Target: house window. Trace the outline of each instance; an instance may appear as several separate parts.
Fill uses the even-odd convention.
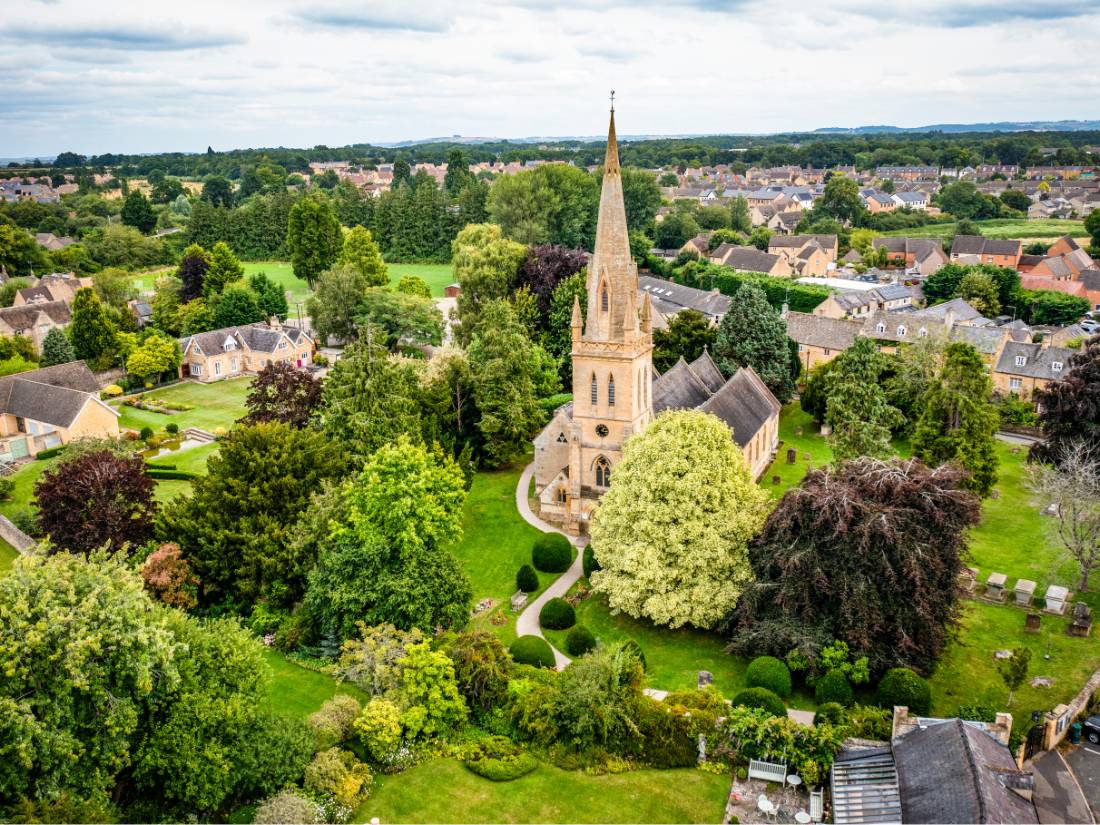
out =
[[[927,336],[927,329],[923,327],[919,329],[918,334],[919,337],[922,338]]]
[[[797,347],[797,351],[800,353],[804,351],[804,348],[802,344],[798,344]]]
[[[598,384],[594,372],[591,379],[590,392],[590,401],[593,406],[598,403]]]
[[[608,406],[615,406],[615,384],[613,376],[609,377],[608,392]]]
[[[595,466],[596,486],[601,487],[607,487],[610,485],[611,471],[611,465],[605,457],[601,456],[596,459]]]
[[[1025,366],[1027,361],[1026,356],[1020,355],[1016,355],[1015,358],[1015,365],[1019,367]]]
[[[1063,368],[1063,362],[1059,361],[1054,361],[1051,366],[1052,372],[1061,372]]]
[[[606,287],[601,287],[601,296],[600,300],[602,312],[607,312],[609,307],[609,302],[608,295]]]
[[[217,361],[214,364],[214,374],[219,377],[222,373],[222,366],[221,362]]]
[[[876,325],[876,332],[880,333],[884,333],[886,329],[885,324],[881,322]]]
[[[189,365],[189,369],[190,375],[195,376],[201,376],[203,371],[202,364],[193,363]]]
[[[239,360],[236,358],[231,358],[231,372],[239,372]]]
[[[1009,383],[1009,388],[1015,390],[1021,388],[1021,379],[1017,378],[1010,378]]]
[[[565,504],[567,500],[567,495],[565,490],[559,487],[556,492],[556,497],[557,503],[561,504]]]
[[[899,337],[903,337],[907,334],[906,326],[902,325],[897,327],[897,334]]]

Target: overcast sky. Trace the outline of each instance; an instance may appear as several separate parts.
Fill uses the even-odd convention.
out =
[[[39,154],[168,151],[395,141],[457,134],[478,136],[593,135],[604,130],[608,90],[616,88],[619,131],[624,134],[735,133],[812,129],[825,126],[1099,118],[1100,70],[1093,51],[1100,35],[1100,4],[1095,0],[791,0],[779,4],[744,0],[625,0],[619,5],[591,0],[342,0],[188,0],[176,3],[128,0],[0,0],[0,157]]]

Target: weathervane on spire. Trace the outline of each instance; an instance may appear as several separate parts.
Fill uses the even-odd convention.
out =
[[[615,91],[611,89],[610,96],[611,107],[611,112],[614,112],[614,101]]]

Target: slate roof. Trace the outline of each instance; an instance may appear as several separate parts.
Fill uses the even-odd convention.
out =
[[[670,314],[685,308],[694,309],[711,318],[717,318],[725,314],[731,299],[717,290],[701,290],[663,279],[643,275],[638,278],[639,294],[648,293],[656,308],[664,314]]]
[[[733,246],[725,252],[721,260],[722,264],[735,270],[753,272],[769,272],[779,260],[779,256],[765,252],[750,246]]]
[[[781,408],[774,396],[750,367],[742,367],[719,389],[706,401],[697,408],[701,411],[712,414],[726,423],[732,429],[734,441],[743,449],[774,414],[778,415]]]
[[[653,409],[655,414],[671,409],[695,409],[711,397],[712,391],[704,380],[696,374],[689,364],[681,357],[675,365],[654,381],[652,389]]]
[[[894,741],[893,752],[897,770],[902,808],[901,822],[913,823],[1038,823],[1037,815],[1033,805],[1007,786],[1004,776],[1017,774],[1016,764],[1007,748],[983,731],[958,719],[952,719],[915,730]]]
[[[703,352],[699,357],[689,364],[692,371],[708,388],[712,393],[718,391],[727,381],[711,358],[705,347]]]
[[[225,341],[229,338],[233,338],[239,347],[246,347],[250,350],[258,352],[274,352],[283,335],[287,336],[293,344],[304,338],[309,340],[305,333],[293,326],[282,326],[277,329],[262,321],[254,324],[221,329],[197,334],[181,339],[181,344],[185,352],[190,345],[194,345],[205,355],[223,352]]]
[[[1079,273],[1078,278],[1079,282],[1084,284],[1086,290],[1091,291],[1100,291],[1100,269],[1084,269]]]
[[[1063,377],[1068,372],[1070,358],[1075,354],[1076,350],[1058,347],[1044,347],[1040,344],[1011,341],[1006,343],[993,371],[1013,376],[1028,377],[1049,380],[1055,380]],[[1061,364],[1061,369],[1056,370],[1052,367],[1056,363]],[[1017,364],[1017,358],[1024,358],[1024,364]]]
[[[981,236],[956,235],[951,250],[951,255],[1004,255],[1017,256],[1021,254],[1022,242],[1018,240],[996,239],[986,238]]]
[[[971,344],[980,353],[987,355],[995,355],[1008,332],[1001,327],[982,327],[956,324],[951,329],[950,338],[955,341],[960,341]]]
[[[962,298],[957,298],[920,310],[921,315],[942,319],[946,318],[947,310],[954,311],[954,318],[956,322],[972,322],[984,317],[976,309]]]
[[[70,427],[89,400],[98,401],[99,385],[83,360],[17,374],[0,378],[0,412],[60,427]]]
[[[805,244],[811,241],[816,241],[824,250],[837,249],[837,235],[815,234],[810,235],[800,235],[772,236],[769,240],[769,247],[801,248]]]
[[[863,326],[862,322],[858,321],[820,317],[805,313],[789,312],[786,319],[788,336],[798,344],[836,350],[841,350],[851,346]]]
[[[912,293],[906,286],[899,284],[884,284],[871,291],[877,293],[880,298],[885,301],[897,300],[911,297]]]
[[[24,330],[32,328],[37,320],[39,313],[45,313],[55,325],[67,325],[71,320],[71,313],[69,305],[63,301],[49,301],[47,302],[8,307],[0,309],[0,320],[14,330]]]

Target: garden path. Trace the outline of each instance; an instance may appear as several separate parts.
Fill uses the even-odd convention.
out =
[[[538,517],[531,508],[527,497],[534,471],[534,463],[526,467],[520,477],[516,490],[516,507],[523,519],[532,526],[544,532],[556,532],[566,536],[579,549],[574,562],[561,576],[549,585],[543,593],[533,602],[529,604],[517,618],[515,627],[517,636],[532,635],[544,638],[539,621],[539,614],[543,605],[552,598],[564,596],[572,586],[583,574],[583,548],[587,542],[581,537],[569,536],[551,524]],[[555,658],[555,669],[562,670],[571,663],[570,659],[551,645]]]

